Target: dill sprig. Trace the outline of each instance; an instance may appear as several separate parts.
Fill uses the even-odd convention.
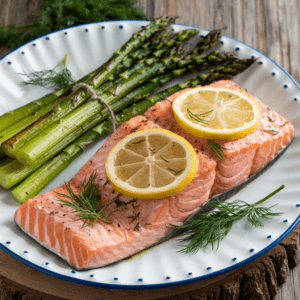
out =
[[[132,144],[139,144],[145,141],[145,139],[141,139],[143,140],[140,140],[136,142],[132,142]]]
[[[225,150],[231,150],[227,148],[226,148],[223,146],[217,143],[210,140],[208,140],[208,143],[211,149],[221,160],[225,161],[225,157],[227,157],[224,151]]]
[[[175,175],[177,175],[181,172],[185,170],[184,169],[180,170],[177,171],[169,168],[166,170],[169,170],[175,173]]]
[[[30,73],[23,72],[25,73],[17,73],[21,75],[26,75],[29,79],[29,81],[25,81],[21,82],[21,85],[38,85],[51,90],[56,89],[60,89],[68,86],[76,82],[72,77],[72,73],[66,68],[69,57],[67,53],[62,60],[52,69],[50,70],[34,71]],[[63,65],[64,67],[61,71],[56,70]]]
[[[275,213],[270,210],[276,205],[274,205],[268,208],[262,207],[255,207],[262,203],[277,193],[285,187],[283,185],[264,198],[252,204],[240,200],[236,200],[231,203],[224,203],[215,198],[217,203],[209,202],[213,207],[219,209],[211,212],[202,214],[194,220],[190,220],[187,224],[178,226],[176,225],[170,224],[172,229],[182,229],[184,234],[185,233],[189,235],[187,237],[182,239],[182,241],[190,241],[189,245],[184,245],[182,249],[178,252],[187,253],[196,253],[199,249],[211,244],[213,250],[215,242],[217,245],[217,250],[220,243],[231,230],[233,223],[247,216],[247,220],[251,223],[252,226],[264,226],[260,219],[266,220],[273,216],[281,215],[283,213]]]
[[[60,193],[56,193],[58,196],[66,198],[71,201],[64,200],[57,197],[58,200],[62,202],[62,206],[68,206],[72,208],[74,213],[79,217],[79,220],[84,220],[82,227],[84,227],[95,224],[98,219],[108,224],[112,224],[107,220],[114,211],[106,216],[104,210],[111,204],[115,202],[113,201],[105,205],[101,205],[101,196],[99,190],[99,185],[95,183],[98,174],[93,172],[86,184],[86,178],[83,182],[80,187],[80,191],[78,195],[75,194],[71,187],[69,183],[65,183],[65,187],[69,195],[64,194]]]
[[[213,109],[209,111],[205,112],[201,114],[196,114],[192,113],[190,109],[189,110],[189,105],[192,104],[193,101],[191,101],[186,104],[187,106],[187,112],[189,115],[191,119],[192,120],[193,120],[206,124],[208,124],[208,121],[198,116],[203,116],[208,114],[209,113],[213,111]]]

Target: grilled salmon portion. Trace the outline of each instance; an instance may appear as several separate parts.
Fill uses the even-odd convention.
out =
[[[221,80],[210,85],[212,86],[230,88],[240,91],[255,99],[260,106],[262,111],[262,119],[258,128],[252,133],[243,138],[229,141],[216,139],[212,140],[228,149],[224,151],[226,155],[226,160],[224,161],[217,157],[212,151],[208,144],[207,139],[203,139],[195,137],[178,126],[172,112],[172,102],[178,95],[184,91],[180,91],[153,106],[146,111],[144,115],[161,127],[172,131],[184,137],[195,147],[205,155],[215,161],[217,166],[215,180],[212,189],[210,193],[210,197],[228,190],[234,187],[245,180],[251,175],[255,173],[267,164],[281,150],[289,143],[294,134],[294,126],[284,118],[261,102],[259,99],[251,95],[234,83],[228,80]]]
[[[257,130],[245,138],[229,141],[214,140],[230,150],[225,150],[227,157],[225,161],[217,157],[208,144],[208,140],[195,137],[178,126],[172,112],[172,103],[178,92],[148,109],[143,116],[138,116],[131,119],[118,128],[108,139],[102,147],[83,167],[70,181],[70,187],[78,193],[81,183],[94,172],[98,173],[97,182],[100,188],[101,198],[102,203],[109,203],[115,199],[120,200],[107,207],[106,214],[116,210],[109,218],[111,225],[98,220],[94,225],[82,227],[83,221],[78,219],[71,208],[66,206],[62,207],[55,193],[67,193],[64,186],[59,187],[49,192],[30,199],[20,206],[15,213],[15,220],[22,230],[41,244],[60,256],[76,269],[81,270],[100,267],[120,260],[151,246],[166,235],[171,230],[166,226],[170,223],[179,225],[200,208],[211,196],[228,190],[247,179],[252,174],[261,168],[289,143],[293,136],[294,129],[292,124],[255,98],[262,108],[263,114],[262,120]],[[164,128],[182,136],[188,140],[196,151],[199,167],[196,175],[187,187],[175,195],[162,199],[155,200],[151,199],[144,200],[131,198],[123,195],[119,195],[107,181],[105,174],[105,159],[109,152],[118,141],[132,132],[151,128]],[[219,81],[212,85],[243,90],[231,81]]]

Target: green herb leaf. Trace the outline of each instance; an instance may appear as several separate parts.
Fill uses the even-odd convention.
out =
[[[169,168],[166,170],[169,170],[175,173],[175,175],[177,175],[181,172],[185,170],[184,169],[180,170],[177,171]]]
[[[65,187],[68,193],[69,194],[56,193],[58,196],[66,198],[70,200],[70,201],[56,197],[62,204],[68,206],[72,208],[74,213],[79,217],[79,220],[84,220],[82,227],[84,227],[95,224],[98,219],[108,224],[112,224],[107,220],[114,211],[112,211],[109,215],[105,216],[104,210],[111,204],[115,202],[113,201],[105,205],[101,205],[101,196],[99,190],[99,185],[95,183],[98,174],[93,172],[89,178],[86,184],[84,180],[80,187],[80,190],[78,195],[75,194],[71,187],[69,183],[65,183]]]
[[[214,248],[215,243],[217,243],[217,250],[220,243],[230,231],[234,223],[235,222],[247,216],[247,220],[251,223],[252,226],[257,226],[264,227],[262,220],[266,220],[273,216],[278,216],[283,213],[275,213],[271,210],[274,206],[274,205],[268,208],[260,207],[255,207],[262,203],[277,193],[285,187],[283,185],[264,198],[252,204],[240,200],[236,200],[231,203],[222,202],[215,198],[216,203],[210,201],[210,205],[217,209],[211,212],[201,214],[195,220],[190,220],[187,224],[178,226],[178,225],[169,224],[171,229],[180,229],[188,236],[182,239],[184,241],[190,241],[188,245],[184,245],[182,249],[178,252],[189,253],[197,253],[198,250],[205,247],[210,244]]]
[[[132,144],[139,144],[145,141],[145,139],[141,140],[140,140],[136,142],[132,142]]]
[[[13,49],[14,49],[34,39],[46,34],[72,26],[101,21],[129,19],[149,20],[149,17],[143,13],[143,8],[131,7],[138,1],[134,0],[116,0],[112,1],[106,0],[63,0],[46,0],[43,5],[40,16],[35,21],[28,25],[16,26],[11,25],[5,26],[0,26],[0,46],[5,45]]]
[[[164,162],[169,162],[169,161],[165,159],[161,156],[160,156],[162,160],[166,161]]]
[[[204,113],[200,114],[195,114],[190,111],[189,106],[193,101],[191,101],[184,105],[187,105],[187,112],[189,115],[191,119],[192,120],[193,120],[206,124],[208,124],[208,121],[199,117],[199,116],[203,116],[208,114],[209,113],[213,111],[213,109]]]
[[[224,150],[231,150],[227,148],[226,148],[223,146],[217,143],[210,140],[208,140],[208,143],[211,149],[221,160],[225,161],[226,154],[225,154]]]
[[[66,87],[76,82],[72,77],[71,73],[66,67],[67,62],[70,56],[66,55],[65,56],[62,60],[61,60],[59,64],[52,69],[50,70],[38,71],[34,71],[27,74],[24,70],[24,74],[22,73],[17,73],[20,75],[26,75],[29,79],[30,80],[26,81],[21,82],[21,85],[38,85],[51,90],[60,89],[64,87]],[[61,71],[57,72],[56,68],[61,67],[59,66],[64,65],[64,67]]]

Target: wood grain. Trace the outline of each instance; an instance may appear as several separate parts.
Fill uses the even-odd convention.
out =
[[[144,11],[151,19],[159,16],[165,14],[175,15],[179,16],[176,23],[186,24],[210,30],[213,29],[226,27],[224,34],[242,41],[255,48],[267,55],[289,72],[298,83],[300,82],[300,59],[298,47],[300,39],[300,0],[189,0],[138,0],[135,6],[139,7],[143,7]],[[0,25],[23,25],[32,22],[39,14],[45,0],[0,0]],[[300,264],[296,268],[292,269],[286,282],[279,290],[277,296],[273,299],[280,300],[300,300]],[[200,295],[186,298],[184,295],[179,299],[215,299],[212,295],[219,292],[212,288],[211,292],[211,296],[205,298]],[[239,277],[232,280],[230,287],[236,288],[240,287]],[[6,47],[0,47],[0,57],[11,51]],[[221,290],[225,291],[226,283],[221,285]],[[228,298],[223,299],[234,299],[232,295]],[[275,291],[277,286],[272,286]],[[255,272],[251,275],[255,276]]]

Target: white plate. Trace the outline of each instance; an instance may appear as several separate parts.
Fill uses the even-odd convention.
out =
[[[128,289],[162,288],[190,283],[213,277],[230,271],[250,262],[270,250],[288,235],[300,221],[299,177],[300,173],[300,138],[300,102],[300,87],[289,74],[268,57],[247,45],[224,35],[219,47],[244,58],[254,56],[259,60],[248,70],[237,76],[233,80],[293,123],[296,130],[294,142],[282,157],[267,171],[230,200],[240,199],[252,203],[262,198],[283,184],[287,187],[264,204],[268,206],[278,203],[273,211],[285,213],[281,216],[275,217],[266,222],[264,228],[250,228],[243,220],[235,224],[229,235],[223,240],[218,251],[212,251],[210,247],[200,250],[196,255],[176,253],[180,249],[176,238],[164,243],[145,253],[139,254],[136,258],[105,267],[88,271],[75,272],[60,258],[37,243],[20,230],[13,221],[13,215],[19,205],[12,197],[9,191],[0,190],[0,248],[21,262],[49,275],[66,280],[87,285],[109,288]],[[0,115],[49,93],[46,89],[39,87],[22,87],[18,84],[26,78],[16,74],[32,70],[44,70],[52,68],[69,52],[70,57],[69,68],[77,80],[103,63],[142,26],[147,25],[149,21],[116,21],[96,23],[74,27],[59,31],[37,39],[17,49],[6,56],[0,62]],[[46,192],[68,181],[103,144],[103,139],[87,151],[66,169],[50,184],[42,192]],[[192,26],[173,24],[174,31],[181,31]],[[203,35],[209,31],[200,29]]]

